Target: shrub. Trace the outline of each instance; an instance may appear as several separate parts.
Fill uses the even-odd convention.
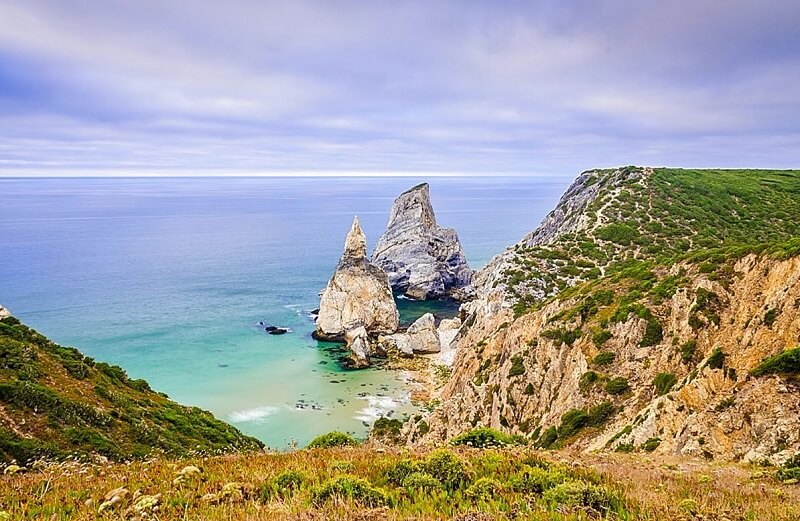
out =
[[[605,401],[589,409],[588,413],[589,419],[588,426],[599,426],[605,423],[616,411],[616,409],[611,402]]]
[[[421,472],[422,465],[409,459],[400,459],[393,464],[386,472],[385,476],[388,483],[398,486],[401,486],[407,477],[412,474]]]
[[[800,348],[793,348],[768,358],[761,362],[751,373],[755,376],[761,376],[769,374],[779,374],[796,375],[800,374]]]
[[[480,427],[463,433],[452,439],[450,443],[454,445],[464,445],[479,448],[501,447],[512,444],[512,438],[508,435],[494,429],[486,427]]]
[[[422,490],[427,491],[442,489],[442,483],[434,477],[424,472],[412,472],[406,476],[402,483],[403,488],[414,490]]]
[[[562,415],[561,420],[561,424],[558,429],[558,438],[562,440],[566,439],[580,431],[584,427],[589,424],[590,417],[584,409],[571,409]]]
[[[333,431],[319,436],[313,439],[306,448],[325,448],[349,446],[353,446],[358,445],[358,441],[348,434],[337,431]]]
[[[353,473],[355,469],[353,462],[341,460],[343,461],[335,461],[330,465],[330,469],[335,473],[347,474],[348,473]]]
[[[696,340],[689,340],[682,345],[680,349],[681,353],[681,358],[684,363],[688,363],[692,361],[696,352],[697,344]]]
[[[346,475],[333,478],[323,483],[312,491],[313,502],[317,504],[323,503],[329,500],[337,498],[352,500],[365,505],[374,507],[384,505],[388,503],[388,497],[384,491],[376,487],[374,487],[367,481],[361,478]]]
[[[561,328],[542,331],[541,335],[542,337],[553,340],[556,346],[560,347],[565,344],[570,346],[583,335],[582,330],[578,328],[572,330]]]
[[[602,366],[609,365],[615,361],[616,355],[614,352],[608,351],[601,351],[595,356],[592,363],[598,366]]]
[[[510,486],[514,491],[529,494],[540,494],[549,489],[567,480],[567,476],[565,472],[558,468],[545,469],[538,466],[526,466],[523,469],[512,475],[509,479]]]
[[[595,231],[595,236],[600,239],[625,246],[630,245],[639,235],[639,231],[635,228],[626,224],[614,223],[606,226]]]
[[[523,392],[526,395],[533,395],[535,391],[534,387],[533,387],[532,383],[528,383],[525,388]]]
[[[722,369],[726,355],[721,349],[720,347],[716,347],[709,356],[707,362],[707,366],[712,369]]]
[[[499,494],[502,490],[502,486],[500,482],[494,478],[484,477],[479,479],[469,487],[465,492],[466,496],[478,500],[490,499]]]
[[[660,322],[652,316],[647,321],[644,335],[639,344],[640,347],[647,347],[659,344],[663,339],[663,328]]]
[[[371,433],[378,437],[387,438],[393,440],[397,440],[401,433],[403,422],[398,419],[392,419],[385,417],[380,417],[374,422]]]
[[[763,322],[766,326],[771,327],[774,323],[776,319],[778,314],[778,310],[774,308],[767,310],[764,316]]]
[[[626,378],[622,377],[616,377],[608,381],[605,386],[605,391],[610,394],[615,395],[619,395],[624,393],[629,390],[630,386]]]
[[[659,397],[660,396],[667,394],[677,382],[676,376],[672,373],[662,373],[657,374],[653,381],[654,386]]]
[[[442,449],[438,449],[429,455],[422,464],[422,469],[429,474],[440,481],[444,487],[451,490],[456,489],[468,481],[468,476],[466,466],[458,457],[448,450]]]
[[[507,377],[513,377],[521,375],[525,373],[525,369],[523,359],[521,356],[515,356],[511,358],[512,364]]]
[[[281,490],[298,490],[306,480],[306,476],[301,472],[294,470],[287,470],[277,475],[274,479],[275,485]]]
[[[558,434],[557,430],[555,426],[551,426],[543,433],[537,441],[536,444],[537,447],[546,449],[551,447],[558,439]]]
[[[547,490],[543,495],[544,500],[554,506],[560,506],[576,508],[589,508],[597,512],[602,513],[610,509],[617,501],[614,495],[604,487],[582,481],[570,481],[560,484],[551,489]]]
[[[604,329],[594,333],[592,339],[595,346],[600,347],[606,342],[613,337],[612,333]]]
[[[581,375],[579,382],[579,389],[583,392],[585,392],[592,388],[599,378],[598,374],[593,371],[588,371]]]
[[[652,452],[657,449],[661,442],[660,438],[653,437],[646,440],[642,446],[642,450],[648,452]]]

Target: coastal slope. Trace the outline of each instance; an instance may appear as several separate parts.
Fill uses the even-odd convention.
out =
[[[129,378],[122,368],[93,360],[73,348],[60,346],[23,324],[9,314],[0,320],[0,460],[25,465],[35,459],[61,459],[77,455],[99,455],[114,460],[124,460],[158,454],[177,456],[199,453],[213,453],[260,449],[263,444],[198,408],[180,405],[170,400],[163,394],[153,391],[145,380]]]
[[[430,416],[410,423],[406,430],[411,442],[436,443],[478,426],[488,426],[524,436],[540,448],[572,446],[587,450],[637,451],[780,463],[800,451],[800,386],[797,381],[800,322],[800,171],[729,171],[628,168],[586,171],[579,177],[538,229],[491,261],[475,278],[476,300],[463,306],[465,324],[461,329],[452,374]]]

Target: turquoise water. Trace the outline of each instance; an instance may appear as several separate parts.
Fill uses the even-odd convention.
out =
[[[363,436],[369,423],[380,414],[409,414],[408,390],[398,373],[382,370],[344,371],[337,365],[337,355],[310,338],[314,326],[307,313],[318,306],[318,294],[332,273],[354,214],[358,214],[371,248],[384,228],[393,197],[423,179],[395,178],[228,178],[88,179],[0,179],[0,302],[28,324],[62,344],[76,346],[92,357],[121,365],[135,378],[144,378],[177,401],[205,408],[276,448],[305,443],[315,435],[337,429]],[[565,179],[473,178],[438,178],[430,180],[432,199],[440,225],[457,227],[470,265],[476,267],[535,227],[566,187]],[[403,320],[412,320],[429,306],[400,301]],[[257,322],[289,327],[292,332],[281,336],[266,335]]]

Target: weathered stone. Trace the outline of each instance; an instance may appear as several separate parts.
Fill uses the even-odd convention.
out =
[[[412,298],[421,300],[438,298],[446,296],[461,296],[465,293],[459,290],[469,285],[473,273],[468,266],[455,229],[443,229],[437,225],[429,194],[429,184],[423,183],[403,193],[394,201],[386,231],[379,240],[373,254],[372,261],[389,275],[389,282],[394,290]]]
[[[5,308],[1,305],[0,306],[0,319],[2,319],[11,316],[10,312]]]
[[[379,268],[370,263],[366,256],[366,240],[356,217],[345,242],[345,248],[336,270],[322,294],[315,336],[320,339],[342,341],[347,331],[363,326],[369,335],[392,333],[397,330],[399,323],[399,314],[385,273]]]
[[[349,358],[351,367],[356,368],[364,368],[370,366],[370,356],[372,353],[369,337],[366,330],[362,325],[346,332],[345,339],[347,347],[351,352]]]

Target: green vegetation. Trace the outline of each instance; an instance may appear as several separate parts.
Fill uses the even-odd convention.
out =
[[[628,391],[630,387],[628,382],[626,378],[622,377],[616,377],[607,381],[605,387],[605,391],[610,394],[615,395],[620,395]]]
[[[123,369],[85,357],[78,350],[57,345],[11,316],[0,321],[0,406],[16,429],[0,428],[0,461],[16,461],[22,465],[39,458],[58,459],[99,454],[114,460],[141,458],[157,453],[179,456],[195,453],[216,453],[230,451],[260,449],[263,445],[198,408],[182,406],[151,390],[146,381],[129,378]]]
[[[606,423],[617,410],[611,403],[606,401],[599,404],[588,409],[571,409],[561,416],[561,422],[558,428],[552,427],[545,431],[536,443],[536,445],[542,448],[554,448],[563,446],[572,438],[586,428],[596,428],[601,426]]]
[[[667,394],[677,382],[677,377],[672,373],[666,373],[662,372],[657,374],[653,381],[653,385],[655,388],[658,396],[661,396]]]
[[[722,369],[724,365],[724,361],[726,356],[720,347],[715,347],[711,354],[707,360],[707,366],[712,369]]]
[[[800,348],[793,348],[768,358],[761,362],[751,373],[755,376],[762,376],[772,374],[793,375],[795,376],[800,375]]]
[[[657,449],[661,442],[661,438],[648,438],[642,445],[641,449],[647,452],[652,452]]]
[[[508,377],[513,377],[525,374],[525,368],[523,358],[520,356],[513,356],[511,359],[512,365],[509,370]]]
[[[558,328],[543,331],[541,334],[542,337],[553,340],[556,346],[559,347],[565,344],[571,346],[575,341],[581,337],[583,333],[580,328],[572,329]]]
[[[379,417],[374,423],[371,430],[371,434],[379,438],[385,439],[391,442],[398,442],[400,439],[401,432],[403,425],[403,421],[396,419],[392,419],[385,417]]]
[[[609,351],[600,351],[594,358],[592,362],[595,365],[600,366],[604,366],[612,364],[616,358],[616,353]]]
[[[690,340],[681,345],[680,351],[681,353],[681,358],[684,363],[690,363],[694,358],[697,348],[697,344],[696,340]]]
[[[350,446],[358,445],[359,442],[350,435],[339,431],[334,431],[316,437],[308,444],[307,448],[326,448]]]
[[[485,427],[481,427],[465,432],[451,440],[450,444],[457,445],[463,445],[478,448],[501,447],[513,444],[514,440],[511,436],[491,428]]]

